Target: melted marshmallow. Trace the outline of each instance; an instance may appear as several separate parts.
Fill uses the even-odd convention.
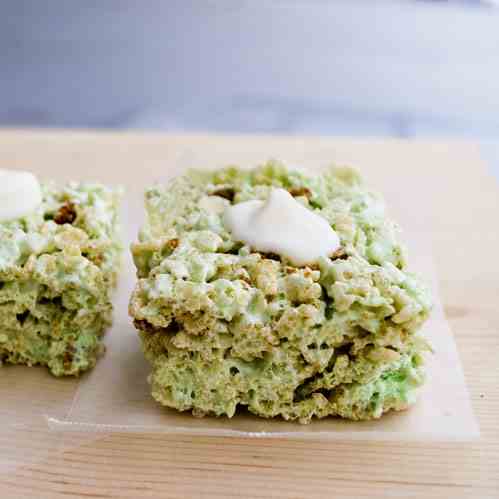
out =
[[[267,201],[253,200],[233,205],[225,209],[223,216],[224,225],[232,234],[235,240],[240,241],[248,245],[256,251],[275,253],[287,259],[295,266],[301,266],[313,264],[321,257],[328,257],[340,247],[339,237],[326,220],[299,203],[285,189],[271,189]]]
[[[38,208],[42,201],[42,194],[40,185],[36,177],[32,174],[28,172],[8,170],[0,169],[0,222],[8,221],[28,215]]]

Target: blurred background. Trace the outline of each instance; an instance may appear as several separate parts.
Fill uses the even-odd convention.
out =
[[[400,137],[452,137],[479,140],[488,159],[499,176],[499,1],[336,0],[169,0],[86,0],[0,0],[0,127],[59,127],[160,129],[166,131],[204,131],[238,133],[268,133]]]

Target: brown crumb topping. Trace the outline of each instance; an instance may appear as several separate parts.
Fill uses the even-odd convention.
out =
[[[267,259],[278,261],[280,262],[281,261],[281,257],[278,254],[270,252],[266,253],[260,252],[262,258]]]
[[[292,188],[287,191],[294,197],[297,197],[304,196],[308,198],[312,197],[312,193],[309,188],[303,187],[295,187],[297,188]]]
[[[54,218],[54,222],[60,225],[68,223],[68,224],[72,224],[75,220],[77,216],[76,210],[74,204],[67,200],[59,209]]]
[[[173,251],[174,250],[178,247],[179,243],[179,239],[177,238],[173,238],[175,239],[170,239],[170,240],[166,242],[166,247],[167,247]]]
[[[226,199],[232,203],[234,199],[235,195],[235,191],[233,188],[227,187],[223,187],[225,188],[220,188],[214,191],[211,195],[216,196],[222,197],[222,198]]]
[[[349,256],[344,249],[345,248],[340,248],[334,252],[330,257],[333,260],[339,259],[344,260],[348,259]]]
[[[96,265],[99,266],[101,266],[104,260],[103,255],[101,254],[96,254],[91,257],[92,262]]]

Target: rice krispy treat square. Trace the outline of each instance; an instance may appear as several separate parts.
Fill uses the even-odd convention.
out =
[[[406,252],[399,240],[398,227],[386,217],[382,199],[368,190],[355,170],[336,167],[317,177],[289,169],[279,162],[271,161],[250,171],[232,167],[210,172],[193,171],[165,185],[148,188],[145,198],[147,220],[132,251],[139,278],[130,301],[130,312],[141,339],[144,352],[152,367],[150,378],[152,396],[163,405],[198,415],[233,416],[239,406],[265,418],[276,417],[308,423],[314,417],[338,416],[356,420],[379,418],[385,412],[404,409],[416,401],[417,389],[424,381],[424,351],[431,349],[418,331],[430,313],[431,301],[427,288],[407,268]],[[223,223],[222,216],[228,206],[250,200],[267,198],[273,187],[285,188],[297,201],[327,220],[340,237],[341,249],[313,265],[297,267],[279,255],[261,253],[234,239]]]
[[[34,365],[45,365],[54,376],[77,375],[93,367],[104,349],[102,338],[105,330],[110,325],[112,316],[111,293],[116,283],[121,250],[118,233],[118,213],[121,191],[100,185],[71,182],[61,187],[53,183],[42,184],[42,202],[35,212],[16,220],[0,223],[0,363]]]

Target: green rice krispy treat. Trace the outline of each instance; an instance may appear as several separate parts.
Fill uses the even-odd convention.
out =
[[[121,195],[120,191],[95,184],[72,183],[59,187],[52,183],[42,184],[42,203],[35,211],[27,216],[0,224],[0,362],[15,364],[46,365],[54,376],[77,375],[93,367],[103,350],[102,335],[111,322],[112,306],[109,298],[117,279],[121,248],[118,236],[118,206]]]
[[[243,406],[256,415],[268,418],[277,416],[306,423],[315,417],[337,416],[357,420],[378,418],[387,411],[404,409],[416,401],[417,388],[424,382],[423,354],[430,346],[417,332],[428,316],[432,305],[427,288],[407,269],[406,252],[398,239],[398,229],[385,215],[382,199],[366,189],[357,173],[348,168],[333,169],[320,176],[309,176],[272,161],[251,171],[233,167],[211,172],[192,172],[165,185],[152,187],[146,193],[147,221],[132,249],[139,279],[130,301],[130,313],[139,332],[145,355],[152,365],[150,380],[153,396],[160,404],[198,415],[234,415],[238,406]],[[298,268],[279,255],[260,253],[234,239],[223,223],[223,212],[229,205],[256,199],[266,199],[272,187],[284,188],[307,208],[324,217],[339,236],[342,247],[328,258],[320,258],[316,264]]]

